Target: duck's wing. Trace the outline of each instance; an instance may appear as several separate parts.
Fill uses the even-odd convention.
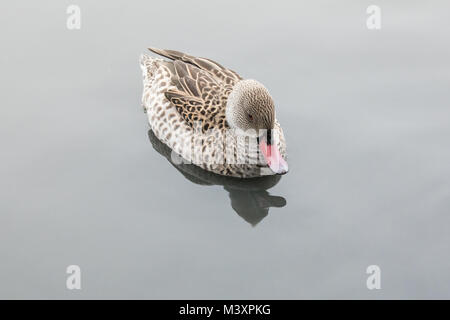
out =
[[[192,127],[197,126],[196,122],[201,124],[203,132],[214,127],[220,129],[228,127],[225,115],[226,101],[235,83],[242,79],[238,74],[209,59],[194,57],[177,51],[149,48],[149,50],[168,58],[174,60],[171,65],[166,67],[172,75],[171,80],[178,90],[172,90],[165,92],[165,96],[176,108],[186,122]]]
[[[185,53],[173,50],[169,50],[154,48],[149,48],[149,50],[155,53],[175,61],[178,60],[194,66],[211,74],[225,83],[233,86],[237,81],[242,80],[242,77],[232,70],[224,67],[218,63],[210,59],[206,58],[192,56]]]

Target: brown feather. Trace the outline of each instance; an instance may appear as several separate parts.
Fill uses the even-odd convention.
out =
[[[202,121],[207,129],[218,128],[227,128],[225,113],[227,99],[235,83],[242,79],[238,74],[209,59],[191,56],[177,51],[152,48],[148,50],[175,61],[164,61],[164,64],[172,75],[171,80],[178,90],[165,92],[165,96],[176,108],[186,122],[192,127],[195,121]]]

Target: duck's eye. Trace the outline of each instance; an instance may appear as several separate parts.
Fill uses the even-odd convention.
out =
[[[253,116],[250,114],[248,114],[248,117],[250,121],[253,121]]]

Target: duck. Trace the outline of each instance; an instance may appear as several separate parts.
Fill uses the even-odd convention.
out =
[[[251,178],[272,175],[281,175],[288,172],[286,144],[284,133],[275,115],[275,104],[268,90],[259,82],[253,79],[245,79],[234,71],[210,59],[193,56],[179,51],[154,48],[147,48],[160,57],[154,57],[143,53],[140,58],[140,65],[143,76],[143,84],[142,105],[151,129],[157,138],[171,149],[174,157],[179,156],[182,160],[219,175],[241,178]]]

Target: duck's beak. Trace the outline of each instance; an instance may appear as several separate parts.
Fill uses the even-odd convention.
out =
[[[288,172],[288,165],[281,155],[276,144],[273,140],[271,136],[271,130],[268,130],[267,138],[265,135],[259,139],[259,147],[269,167],[274,173],[279,174],[284,174]]]

